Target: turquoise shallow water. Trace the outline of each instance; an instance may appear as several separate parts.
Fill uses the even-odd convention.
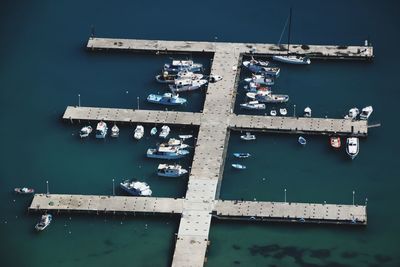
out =
[[[400,266],[398,215],[397,202],[399,145],[394,138],[399,129],[396,110],[399,95],[397,77],[399,55],[393,52],[399,40],[396,30],[400,22],[397,15],[398,5],[395,1],[339,1],[322,4],[318,1],[267,1],[249,4],[242,1],[203,1],[199,4],[177,1],[169,3],[157,1],[139,3],[130,1],[109,2],[105,1],[20,2],[2,1],[0,11],[2,46],[0,53],[0,117],[3,126],[1,131],[0,204],[0,266],[166,266],[170,264],[179,220],[175,217],[135,217],[75,215],[58,215],[45,233],[37,234],[32,230],[39,214],[26,214],[31,198],[12,195],[13,187],[27,185],[45,193],[47,179],[52,193],[112,194],[112,178],[138,177],[150,183],[155,196],[183,197],[187,180],[166,180],[153,175],[158,161],[145,160],[144,151],[157,141],[149,136],[137,143],[132,137],[133,125],[123,125],[120,139],[100,141],[93,139],[81,141],[76,135],[80,125],[59,120],[67,105],[77,105],[80,93],[82,105],[135,108],[139,96],[141,108],[156,108],[143,102],[145,95],[164,90],[152,79],[163,63],[169,60],[169,56],[142,55],[127,53],[88,53],[84,48],[93,24],[97,36],[181,40],[213,40],[216,35],[219,41],[274,42],[278,40],[290,6],[294,9],[292,36],[294,42],[316,44],[361,44],[368,36],[373,43],[376,57],[372,63],[331,61],[315,61],[308,67],[282,66],[282,73],[276,85],[276,92],[290,94],[290,102],[286,105],[291,115],[294,103],[299,111],[310,105],[315,116],[341,117],[353,106],[361,107],[372,104],[375,110],[371,119],[382,123],[382,127],[371,130],[368,138],[361,140],[360,155],[351,163],[343,151],[330,151],[326,137],[309,136],[306,148],[299,147],[294,136],[269,134],[259,135],[255,142],[244,143],[239,140],[240,132],[231,134],[221,194],[222,199],[249,199],[282,201],[286,187],[288,201],[351,203],[354,189],[356,203],[364,203],[368,197],[368,226],[364,228],[311,225],[267,224],[212,221],[207,266]],[[254,157],[240,161],[249,167],[245,172],[233,171],[229,165],[235,161],[230,154],[237,151],[251,152]],[[181,110],[200,111],[205,95],[200,92],[188,96],[190,104]],[[209,66],[209,56],[180,55],[184,58],[191,57]],[[196,129],[178,129],[183,133],[196,133]],[[185,14],[185,23],[177,19],[177,14]],[[191,163],[188,158],[180,163],[188,167]],[[238,104],[244,92],[239,87]]]

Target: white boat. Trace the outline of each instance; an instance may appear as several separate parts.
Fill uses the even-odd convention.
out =
[[[251,72],[259,74],[268,76],[268,75],[277,77],[280,73],[280,68],[278,67],[268,67],[268,63],[263,61],[260,61],[252,59],[249,61],[245,61],[243,62],[243,66],[244,66],[250,70]]]
[[[210,74],[209,81],[212,83],[214,83],[222,80],[223,79],[222,76],[213,74],[211,76]]]
[[[359,151],[359,139],[356,137],[348,137],[346,143],[346,153],[351,157],[349,158],[353,159],[358,155]]]
[[[364,108],[363,108],[360,114],[360,119],[363,120],[368,120],[368,119],[373,111],[373,110],[372,106],[368,106]]]
[[[153,127],[150,132],[151,136],[153,136],[157,134],[157,128],[155,127]]]
[[[273,60],[285,63],[301,65],[306,65],[311,63],[310,59],[307,57],[305,57],[297,55],[290,55],[290,42],[291,24],[292,10],[290,7],[289,22],[288,38],[287,49],[287,55],[275,55],[273,56]],[[284,31],[286,27],[286,23],[284,29]]]
[[[184,157],[190,153],[188,150],[180,149],[179,147],[165,146],[159,146],[156,148],[150,148],[148,149],[146,154],[148,158],[152,158],[163,159],[172,160],[179,159]]]
[[[301,136],[299,136],[298,141],[300,144],[304,146],[304,144],[305,146],[307,142],[305,138]]]
[[[180,139],[184,139],[183,140],[192,138],[194,136],[192,135],[178,135]]]
[[[144,127],[141,125],[137,125],[137,126],[134,132],[134,138],[138,140],[140,140],[144,135]]]
[[[356,119],[359,114],[360,113],[358,108],[354,107],[355,108],[351,108],[349,111],[348,115],[344,116],[345,119],[349,119],[353,120]]]
[[[149,185],[145,182],[136,181],[130,180],[126,180],[120,183],[120,185],[121,189],[134,196],[151,196],[152,194],[152,190],[151,190]]]
[[[240,107],[245,109],[256,110],[262,110],[266,108],[265,104],[261,103],[260,103],[257,101],[248,101],[250,102],[240,104]]]
[[[168,125],[164,125],[161,127],[161,131],[159,135],[160,138],[167,138],[168,134],[169,136],[170,131],[170,127],[166,126]]]
[[[171,64],[164,64],[164,71],[178,72],[184,70],[186,70],[194,72],[198,72],[202,71],[203,67],[203,65],[199,63],[195,63],[191,60],[173,60]]]
[[[15,188],[14,191],[15,193],[22,194],[32,194],[36,191],[33,190],[35,189],[24,187],[20,188]]]
[[[111,130],[111,137],[118,137],[119,135],[119,129],[115,123]]]
[[[233,168],[242,170],[247,168],[246,167],[246,166],[241,164],[237,164],[235,163],[231,165]]]
[[[256,138],[256,136],[251,134],[250,132],[246,132],[246,133],[245,135],[241,135],[240,138],[243,140],[249,141],[251,140],[255,140]]]
[[[270,111],[270,115],[272,116],[276,116],[277,115],[277,111],[273,109],[273,110]]]
[[[188,145],[183,143],[183,139],[179,139],[171,138],[166,143],[162,143],[158,146],[163,147],[179,147],[181,149],[187,148],[190,146]]]
[[[253,99],[253,100],[255,99],[257,95],[264,96],[270,93],[269,91],[261,90],[260,90],[256,92],[248,92],[246,93],[246,97],[250,98],[248,99]]]
[[[170,93],[165,93],[162,95],[154,94],[150,94],[147,98],[147,100],[148,102],[157,104],[174,106],[186,104],[185,103],[188,101],[184,98],[178,96],[180,95],[176,94],[177,95]]]
[[[177,73],[172,73],[172,74],[167,71],[162,71],[164,72],[160,75],[158,75],[155,77],[157,82],[162,83],[168,83],[173,84],[176,79],[190,79],[194,80],[201,79],[205,76],[202,74],[200,74],[194,73],[188,70],[184,69],[185,70],[182,70]]]
[[[267,91],[270,91],[271,89],[271,88],[264,85],[259,84],[254,82],[250,82],[249,84],[244,86],[244,89],[249,92]]]
[[[97,124],[96,131],[96,138],[98,138],[102,139],[106,137],[107,133],[108,130],[107,125],[105,122],[101,121]]]
[[[251,154],[246,152],[236,152],[238,153],[233,153],[233,155],[237,158],[247,158],[251,156]]]
[[[263,94],[257,93],[255,96],[255,100],[256,100],[262,103],[284,103],[289,101],[289,97],[288,95],[276,94],[272,94],[271,92],[267,92],[269,93]]]
[[[206,84],[207,84],[208,81],[204,79],[193,80],[191,79],[176,79],[173,85],[169,85],[169,87],[172,93],[175,93],[187,91],[191,91],[199,89]]]
[[[46,215],[42,215],[40,221],[35,225],[35,229],[38,231],[42,231],[46,228],[47,228],[50,223],[51,223],[52,219],[52,215],[50,214],[44,214]]]
[[[90,126],[85,126],[82,128],[81,129],[79,133],[80,137],[83,138],[88,137],[92,131],[92,127]]]
[[[261,85],[265,85],[269,86],[274,84],[274,79],[268,76],[260,75],[253,74],[251,78],[245,78],[244,81],[250,84],[251,83],[253,83]]]
[[[304,110],[303,116],[306,117],[311,117],[312,115],[312,111],[310,107],[306,107]]]
[[[158,166],[157,175],[165,177],[179,177],[184,175],[188,173],[188,171],[187,170],[182,168],[183,167],[177,164],[173,165],[163,164],[159,164]]]
[[[287,109],[285,108],[281,108],[279,109],[280,115],[285,116],[287,115]]]

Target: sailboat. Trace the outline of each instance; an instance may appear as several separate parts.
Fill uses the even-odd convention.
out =
[[[291,24],[292,10],[290,7],[289,22],[288,38],[287,51],[287,55],[275,55],[273,56],[273,60],[278,61],[285,63],[294,64],[304,64],[306,65],[311,63],[310,59],[308,57],[304,57],[296,55],[290,55],[290,42]],[[284,31],[286,27],[286,23],[284,29]]]

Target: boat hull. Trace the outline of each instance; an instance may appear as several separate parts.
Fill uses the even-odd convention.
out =
[[[311,63],[310,59],[302,57],[290,56],[273,56],[273,60],[278,61],[284,63],[299,65],[308,65]]]

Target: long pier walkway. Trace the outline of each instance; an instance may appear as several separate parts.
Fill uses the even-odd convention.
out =
[[[182,213],[173,257],[172,266],[203,266],[209,241],[208,237],[212,217],[235,219],[276,220],[289,221],[326,222],[366,224],[366,206],[361,206],[258,202],[218,201],[230,129],[245,129],[291,133],[303,132],[307,133],[324,134],[335,133],[349,135],[367,136],[367,122],[356,122],[338,119],[294,118],[285,117],[249,116],[232,114],[236,93],[236,84],[243,54],[249,54],[270,56],[276,54],[286,53],[285,49],[277,45],[236,43],[141,40],[90,38],[86,47],[91,50],[107,49],[128,51],[162,53],[179,52],[208,52],[213,54],[211,73],[218,74],[224,77],[220,82],[209,84],[202,113],[153,111],[86,107],[67,107],[63,118],[72,122],[76,120],[100,120],[116,122],[131,122],[199,125],[199,132],[192,167],[189,177],[187,192],[184,199],[119,197],[58,195],[35,195],[30,209],[82,211],[112,210],[122,212]],[[292,53],[318,58],[359,59],[373,59],[373,48],[369,46],[333,46],[291,45]]]

